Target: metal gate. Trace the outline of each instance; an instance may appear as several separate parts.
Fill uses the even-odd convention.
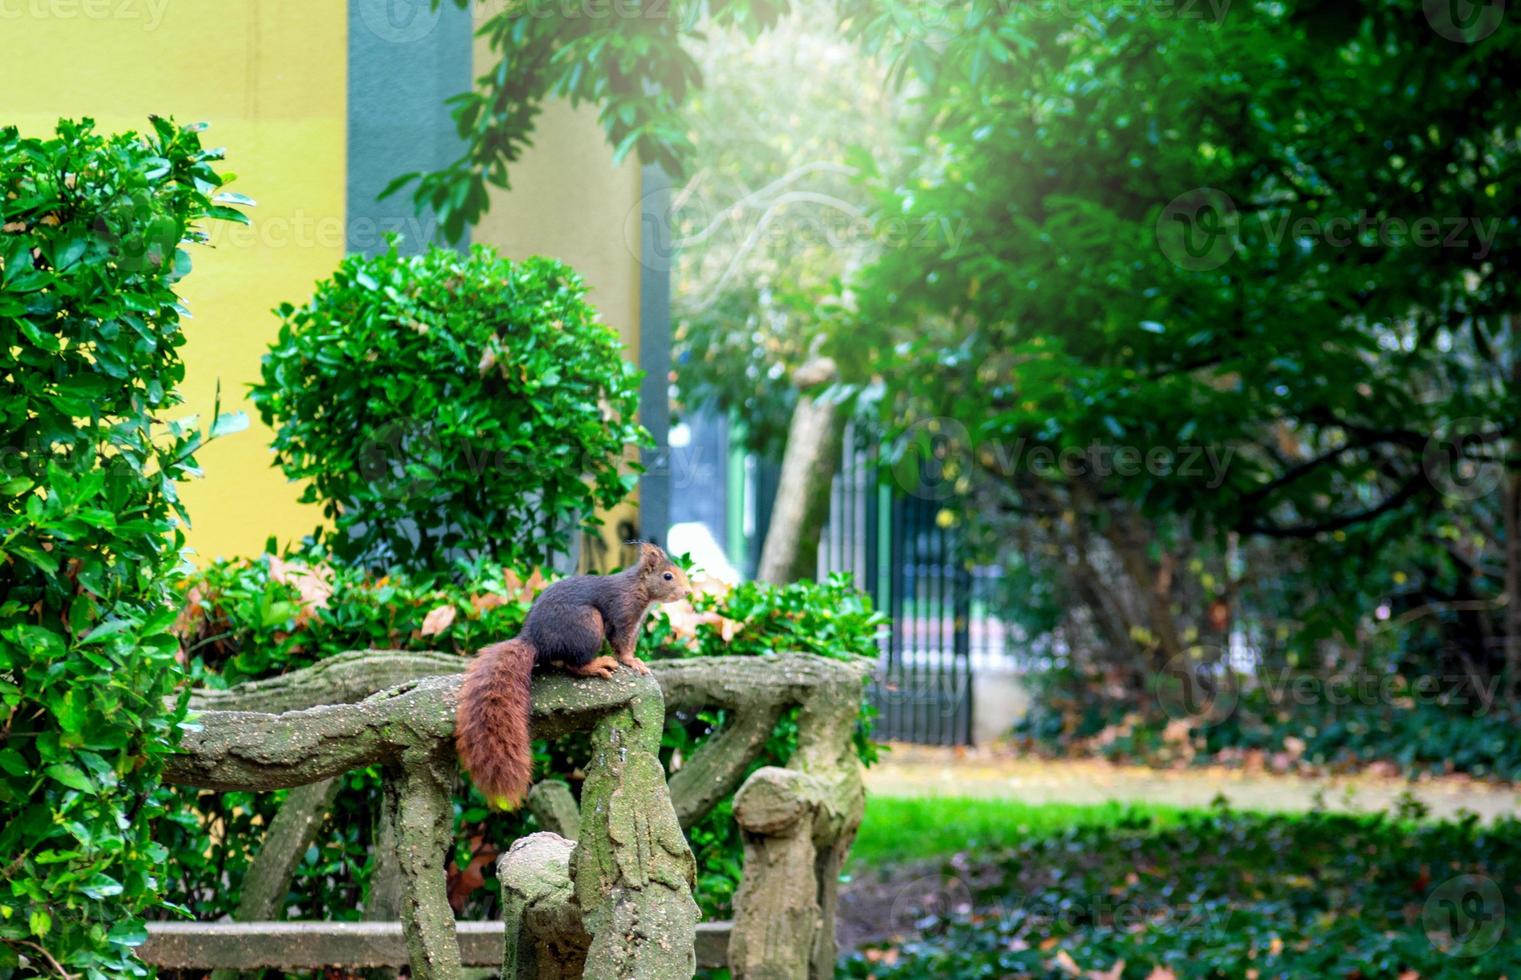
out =
[[[891,619],[890,632],[881,640],[881,665],[868,693],[878,712],[876,737],[927,744],[960,745],[971,744],[973,679],[970,628],[974,578],[962,552],[962,536],[940,503],[911,496],[879,481],[875,447],[859,440],[853,429],[846,434],[841,466],[832,488],[830,514],[820,541],[819,574],[847,571]]]

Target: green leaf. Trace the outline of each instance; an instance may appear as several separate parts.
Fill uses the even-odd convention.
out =
[[[91,794],[98,792],[98,788],[79,767],[68,763],[56,763],[45,767],[44,771],[54,780],[72,789]]]

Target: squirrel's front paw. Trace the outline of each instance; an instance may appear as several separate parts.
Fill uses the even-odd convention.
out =
[[[651,673],[651,669],[642,661],[636,658],[630,658],[619,661],[624,665],[632,669],[637,673],[647,675]]]
[[[601,656],[594,659],[583,665],[569,669],[572,673],[578,676],[595,677],[605,679],[611,678],[619,663],[611,657]]]

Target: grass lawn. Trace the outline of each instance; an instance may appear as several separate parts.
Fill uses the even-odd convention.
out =
[[[891,797],[868,794],[862,823],[851,853],[852,866],[863,867],[940,857],[963,851],[992,852],[1011,849],[1024,841],[1059,833],[1077,826],[1119,827],[1139,823],[1150,817],[1152,827],[1169,826],[1177,822],[1187,809],[1159,804],[1027,804],[1001,799],[949,797]]]

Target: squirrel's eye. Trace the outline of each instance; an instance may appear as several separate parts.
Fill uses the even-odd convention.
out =
[[[664,572],[664,578],[666,581],[670,581],[674,579],[673,573],[669,572]]]

